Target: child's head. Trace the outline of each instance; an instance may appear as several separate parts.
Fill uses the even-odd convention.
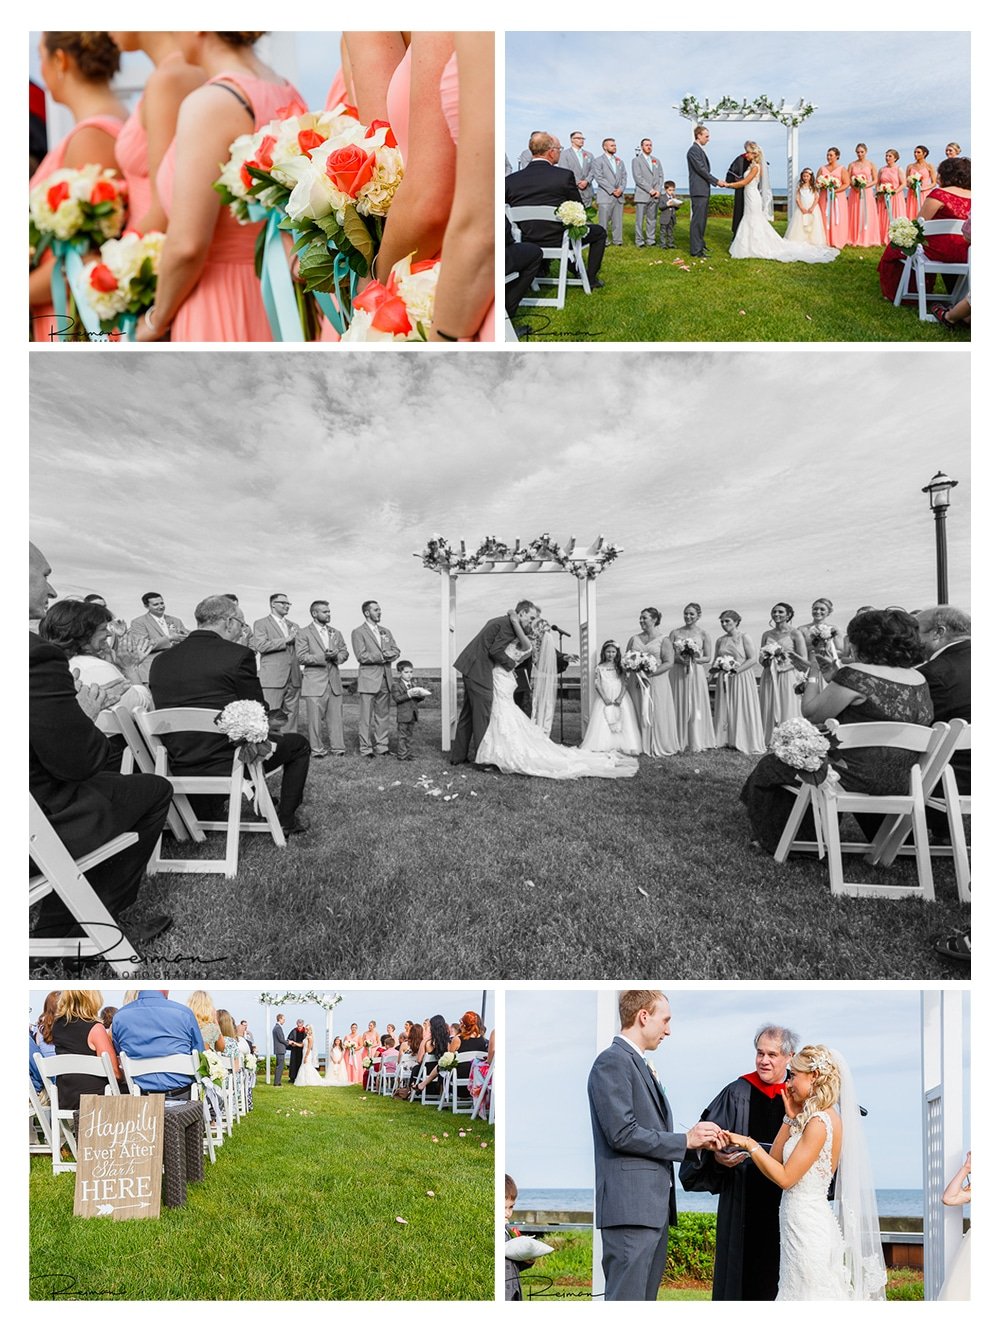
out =
[[[516,1184],[510,1175],[505,1174],[505,1218],[509,1220],[511,1217],[516,1203],[517,1195],[517,1189]]]
[[[620,647],[616,641],[610,639],[602,644],[599,661],[603,664],[612,664],[620,674],[622,667],[622,660]]]
[[[397,670],[401,676],[406,677],[412,673],[413,667],[412,661],[401,659],[397,661]]]
[[[665,189],[669,191],[676,189],[676,183],[672,180],[668,180],[664,182]]]
[[[811,168],[807,167],[801,171],[799,179],[799,186],[810,186],[814,185],[814,175]]]

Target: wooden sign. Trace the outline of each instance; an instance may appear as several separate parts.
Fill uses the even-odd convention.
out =
[[[160,1212],[164,1117],[164,1095],[106,1097],[87,1093],[81,1097],[79,1123],[74,1215],[87,1218],[106,1217],[113,1219],[157,1218]]]

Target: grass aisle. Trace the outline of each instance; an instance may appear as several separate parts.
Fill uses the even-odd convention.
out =
[[[72,1285],[117,1300],[492,1299],[494,1283],[493,1127],[459,1116],[362,1093],[359,1088],[272,1088],[257,1084],[254,1109],[219,1151],[215,1166],[205,1161],[206,1181],[189,1187],[186,1207],[162,1211],[159,1221],[117,1223],[73,1218],[74,1175],[53,1177],[49,1158],[33,1157],[30,1180],[30,1297],[43,1300]]]
[[[562,782],[451,768],[439,751],[439,713],[422,711],[416,761],[364,760],[353,754],[312,766],[306,795],[314,828],[281,852],[263,835],[243,836],[238,878],[163,875],[145,883],[138,908],[172,912],[176,927],[149,948],[144,977],[449,978],[540,977],[582,978],[651,977],[780,979],[788,977],[880,979],[961,976],[936,956],[926,937],[967,925],[970,911],[958,905],[950,859],[934,858],[937,902],[832,899],[823,863],[803,857],[782,867],[749,845],[750,829],[738,794],[753,761],[730,750],[643,760],[635,779]],[[912,859],[901,859],[891,871],[873,877],[915,883]],[[356,702],[347,704],[347,745],[356,742]],[[580,739],[576,709],[566,717],[566,744]],[[845,860],[849,878],[862,878],[859,857]]]
[[[528,340],[631,341],[899,341],[968,342],[969,331],[954,332],[934,323],[920,323],[913,303],[897,308],[881,297],[876,270],[882,248],[845,248],[833,263],[809,265],[731,259],[728,252],[732,237],[730,216],[709,216],[706,237],[710,259],[690,258],[688,222],[678,219],[675,251],[633,247],[633,212],[627,209],[621,248],[608,247],[600,275],[607,286],[589,297],[578,288],[569,288],[564,310],[522,308],[515,322],[533,330]],[[672,262],[677,258],[690,267],[688,272]],[[782,218],[776,228],[783,233],[786,225]]]

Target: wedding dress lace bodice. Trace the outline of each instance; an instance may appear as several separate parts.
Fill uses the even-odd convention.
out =
[[[779,1212],[780,1234],[780,1273],[777,1300],[851,1300],[850,1281],[844,1257],[844,1239],[827,1197],[833,1174],[832,1152],[833,1130],[829,1113],[822,1110],[809,1119],[819,1119],[825,1128],[824,1142],[817,1159],[798,1182],[783,1192]],[[801,1139],[802,1131],[793,1129],[784,1147],[783,1162],[787,1162]]]

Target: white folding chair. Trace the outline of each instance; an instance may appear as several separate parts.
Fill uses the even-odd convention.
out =
[[[122,756],[121,772],[125,774],[137,771],[144,774],[155,774],[155,765],[151,750],[137,724],[132,710],[128,705],[120,703],[112,710],[106,710],[100,714],[97,723],[107,735],[120,735],[124,738],[126,747]],[[167,825],[177,842],[190,839],[202,843],[205,837],[199,826],[187,799],[183,794],[175,793],[167,815]]]
[[[504,335],[505,341],[511,341],[518,342],[519,340],[510,317],[505,312]],[[514,281],[520,276],[519,272],[515,272],[505,275],[505,285],[509,284]]]
[[[51,1154],[52,1129],[49,1105],[45,1102],[29,1076],[29,1154]]]
[[[398,1072],[399,1068],[398,1055],[395,1051],[383,1053],[378,1088],[378,1093],[383,1096],[391,1096],[398,1084]]]
[[[118,1095],[119,1090],[107,1052],[94,1056],[63,1055],[45,1056],[36,1051],[34,1060],[43,1082],[43,1086],[49,1099],[49,1145],[51,1152],[53,1174],[76,1171],[77,1144],[73,1131],[74,1110],[59,1106],[59,1075],[93,1075],[105,1080],[104,1096]],[[62,1161],[62,1150],[64,1143],[73,1155],[73,1161]]]
[[[469,1089],[469,1077],[473,1061],[482,1057],[482,1052],[469,1051],[456,1053],[456,1063],[450,1072],[451,1078],[449,1088],[449,1103],[453,1114],[466,1114],[473,1110],[474,1101]]]
[[[487,1069],[481,1086],[473,1101],[471,1113],[471,1119],[475,1120],[481,1116],[483,1105],[488,1105],[488,1112],[487,1119],[491,1124],[494,1120],[494,1101],[492,1097],[492,1091],[494,1063],[490,1063]]]
[[[231,1138],[235,1125],[239,1118],[235,1085],[235,1074],[232,1060],[220,1053],[216,1053],[220,1064],[225,1072],[223,1087],[223,1094],[226,1115],[225,1120],[226,1134]]]
[[[199,1099],[202,1082],[198,1076],[199,1056],[194,1048],[190,1053],[148,1058],[131,1058],[124,1050],[118,1053],[129,1093],[140,1096],[144,1090],[138,1082],[138,1077],[152,1074],[170,1074],[179,1075],[192,1080],[190,1091],[178,1094],[176,1099]],[[204,1128],[203,1151],[208,1152],[211,1163],[215,1162],[214,1150],[221,1137],[215,1138],[209,1103],[203,1100]],[[166,1093],[168,1101],[171,1095]]]
[[[88,871],[139,841],[135,832],[123,833],[76,859],[69,853],[34,797],[29,795],[29,856],[40,872],[29,878],[29,909],[51,893],[56,893],[85,934],[81,937],[30,937],[28,944],[28,955],[46,958],[102,958],[119,977],[132,977],[136,970],[136,951],[86,878]]]
[[[918,244],[914,254],[906,257],[893,305],[900,306],[903,301],[917,301],[920,321],[935,322],[935,316],[927,310],[927,295],[924,278],[937,274],[957,276],[965,281],[956,284],[952,292],[933,296],[936,304],[953,304],[967,294],[971,260],[971,247],[966,261],[962,263],[947,263],[927,258],[922,244]],[[956,219],[940,220],[923,220],[924,237],[939,235],[962,235],[964,222]],[[912,292],[908,290],[912,275],[916,290]]]
[[[551,307],[564,309],[567,286],[580,286],[588,296],[592,293],[583,256],[583,238],[571,239],[568,227],[564,228],[561,245],[541,247],[545,259],[559,261],[559,269],[556,278],[541,275],[533,281],[532,290],[537,291],[541,283],[555,283],[557,290],[556,298],[524,297],[521,301],[521,306]],[[507,214],[516,237],[520,240],[520,224],[529,221],[540,221],[563,226],[556,215],[556,208],[539,205],[507,206]],[[574,260],[577,277],[569,278],[569,263],[571,256]]]
[[[162,739],[166,735],[188,732],[221,735],[215,721],[217,714],[213,709],[178,708],[148,711],[136,710],[134,716],[154,755],[156,773],[168,779],[177,795],[197,794],[227,796],[229,800],[228,817],[226,821],[196,820],[196,827],[201,831],[226,831],[225,857],[221,859],[167,859],[162,856],[162,838],[158,841],[148,867],[150,875],[160,872],[224,874],[226,878],[236,877],[238,867],[239,837],[241,832],[269,832],[277,846],[287,845],[265,778],[262,761],[258,760],[246,767],[240,760],[238,747],[234,748],[230,775],[175,775],[171,772],[168,753]],[[262,821],[240,820],[245,767],[253,784]]]
[[[923,776],[926,807],[945,815],[948,821],[950,842],[930,845],[930,856],[952,856],[959,898],[963,902],[971,901],[971,882],[968,846],[966,842],[963,818],[971,815],[971,796],[960,794],[951,761],[956,751],[969,751],[971,747],[971,723],[956,718],[948,724],[949,737],[939,748]],[[915,855],[915,847],[905,841],[912,835],[912,822],[908,816],[901,816],[873,847],[872,859],[880,865],[890,865],[898,855]]]

